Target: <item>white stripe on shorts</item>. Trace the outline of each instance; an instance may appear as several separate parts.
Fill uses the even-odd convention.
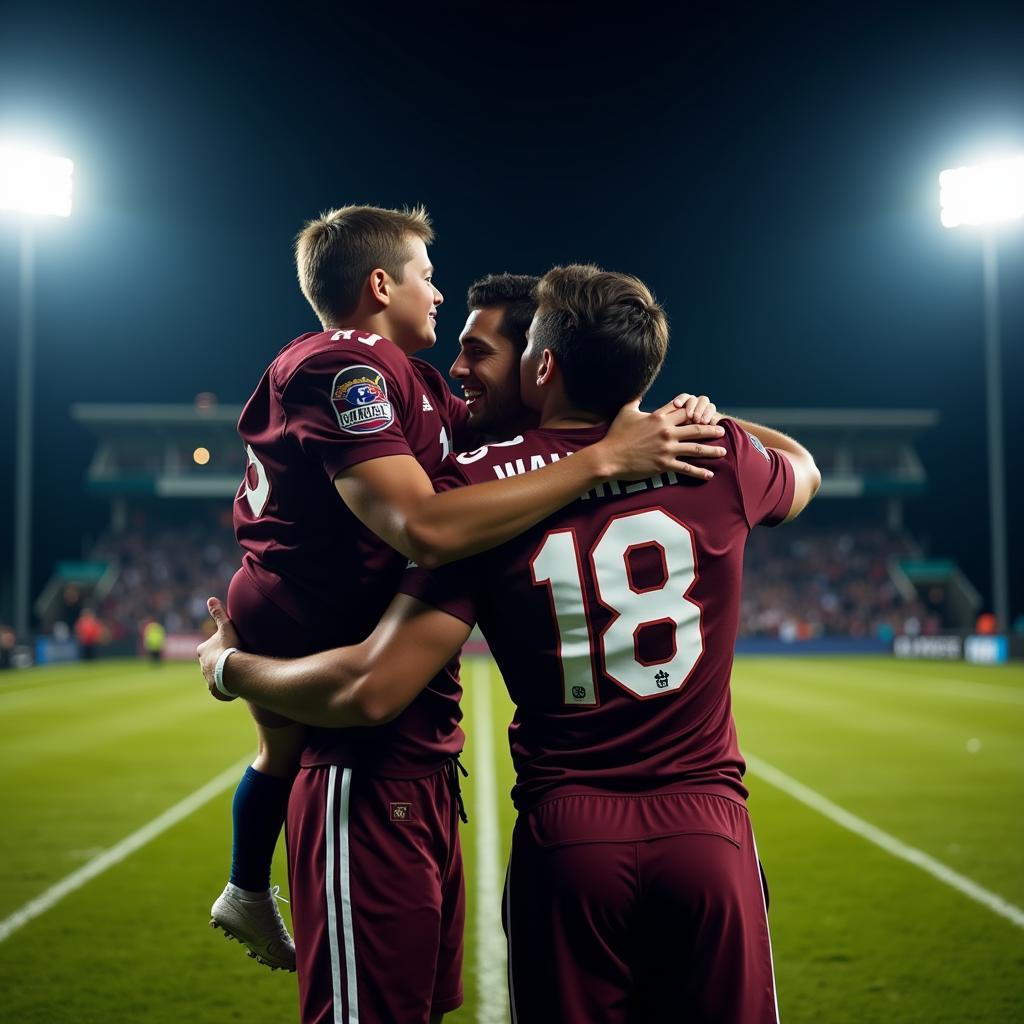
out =
[[[340,965],[338,945],[334,878],[335,850],[334,797],[337,767],[332,765],[329,769],[325,823],[326,853],[325,876],[326,880],[325,893],[332,979],[333,1005],[333,1024],[344,1024],[340,972]]]
[[[351,780],[351,769],[343,768],[337,824],[334,820],[334,801],[337,766],[330,766],[329,771],[325,826],[326,848],[325,891],[331,964],[334,1024],[355,1024],[359,1021],[350,881],[349,833],[348,829]],[[344,948],[349,1013],[346,1020],[342,995],[341,968],[337,919],[337,902],[334,875],[336,862],[338,866],[342,915],[342,944]]]
[[[777,991],[772,948],[771,943],[770,928],[768,920],[767,902],[764,887],[765,883],[761,874],[762,870],[757,850],[756,842],[751,826],[751,836],[755,861],[758,873],[758,884],[761,890],[762,902],[764,908],[766,931],[767,929],[773,994],[776,1024],[780,1024]]]
[[[351,781],[352,769],[345,768],[343,772],[339,813],[339,874],[341,889],[342,923],[346,960],[347,989],[349,1009],[348,1024],[358,1024],[359,1020],[355,946],[350,881],[349,816]]]

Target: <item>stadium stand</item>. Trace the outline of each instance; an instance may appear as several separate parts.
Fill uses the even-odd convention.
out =
[[[825,636],[874,637],[887,641],[898,635],[937,635],[945,626],[944,602],[934,593],[929,602],[915,593],[908,597],[895,582],[892,574],[901,560],[919,553],[909,537],[885,527],[820,527],[799,523],[780,531],[755,531],[749,543],[745,563],[744,599],[741,608],[741,636],[777,637],[787,642],[803,641]]]
[[[913,445],[914,437],[937,424],[937,415],[930,411],[738,409],[736,414],[795,434],[815,453],[823,472],[822,497],[842,500],[820,501],[797,523],[780,530],[756,531],[748,548],[740,636],[793,644],[840,637],[890,643],[895,636],[929,636],[951,629],[969,629],[978,611],[978,595],[950,560],[928,556],[904,529],[903,502],[926,492],[926,473]],[[110,528],[82,562],[62,563],[36,606],[45,625],[70,618],[63,597],[69,587],[96,608],[114,646],[137,645],[146,621],[160,621],[168,631],[168,656],[174,657],[176,636],[182,652],[207,625],[205,599],[210,593],[223,595],[239,559],[230,524],[230,502],[245,469],[245,457],[234,429],[240,409],[218,406],[211,396],[201,396],[196,405],[75,405],[71,415],[97,435],[97,447],[88,475],[89,490],[111,501]]]
[[[229,581],[238,565],[238,551],[230,525],[212,516],[184,527],[148,526],[106,535],[94,550],[94,557],[115,568],[115,582],[98,606],[99,615],[114,641],[138,638],[146,621],[159,621],[170,634],[201,633],[209,620],[205,600],[212,594],[224,595]]]

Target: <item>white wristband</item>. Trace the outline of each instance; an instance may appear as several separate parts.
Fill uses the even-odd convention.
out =
[[[237,652],[237,648],[231,647],[222,652],[216,663],[214,671],[214,683],[219,692],[229,699],[235,699],[238,695],[230,692],[224,684],[223,677],[224,667],[230,655]]]

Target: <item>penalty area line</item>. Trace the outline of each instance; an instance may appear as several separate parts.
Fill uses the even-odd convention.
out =
[[[237,781],[244,766],[249,763],[248,759],[227,769],[154,819],[58,882],[0,922],[0,942],[4,941],[25,925],[50,910],[65,897],[77,890],[108,869],[114,866],[186,818]]]
[[[926,853],[905,843],[830,801],[825,797],[754,755],[744,754],[745,761],[752,772],[766,782],[819,813],[838,825],[876,845],[890,854],[913,865],[1020,928],[1024,929],[1024,910],[955,871]]]

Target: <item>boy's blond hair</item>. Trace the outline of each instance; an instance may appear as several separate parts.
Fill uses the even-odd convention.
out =
[[[344,320],[356,310],[364,283],[375,268],[384,269],[396,282],[401,283],[403,268],[412,255],[409,245],[409,237],[421,239],[426,245],[433,241],[433,231],[428,214],[422,206],[399,211],[368,206],[351,205],[325,212],[318,218],[308,222],[295,239],[295,258],[301,290],[325,328],[344,326]]]

